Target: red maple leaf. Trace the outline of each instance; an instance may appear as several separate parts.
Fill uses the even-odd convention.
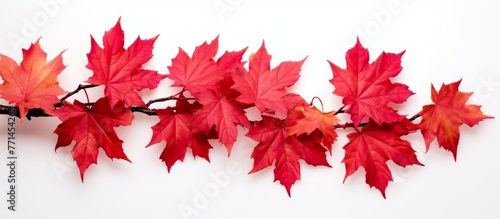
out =
[[[164,161],[169,172],[176,161],[183,161],[185,156],[187,147],[191,148],[193,156],[199,156],[209,161],[208,150],[212,148],[208,141],[206,134],[193,132],[193,128],[197,125],[193,123],[193,112],[200,108],[199,104],[190,104],[181,94],[178,101],[177,99],[175,113],[172,107],[169,107],[165,109],[155,110],[155,111],[159,116],[160,122],[152,127],[153,135],[151,140],[148,146],[161,142],[163,140],[167,142],[165,148],[159,158]]]
[[[426,105],[419,114],[422,118],[420,125],[421,132],[425,141],[427,150],[428,150],[432,141],[436,138],[440,147],[442,147],[451,152],[456,160],[457,154],[457,150],[460,134],[459,127],[464,123],[471,127],[477,124],[484,119],[494,118],[493,117],[484,115],[481,111],[479,105],[466,105],[467,101],[472,94],[458,91],[461,80],[447,85],[443,84],[438,93],[432,84],[431,89],[431,96],[432,100],[435,104]]]
[[[142,40],[138,37],[127,49],[124,49],[124,34],[119,19],[115,26],[105,33],[103,38],[104,48],[100,47],[91,35],[91,52],[87,55],[89,63],[86,67],[94,72],[93,76],[87,80],[88,83],[96,85],[105,85],[104,93],[109,99],[112,107],[120,101],[122,101],[128,106],[138,105],[145,106],[144,102],[137,92],[145,88],[152,89],[156,88],[159,82],[167,76],[158,74],[156,71],[142,69],[141,66],[152,58],[153,45],[158,36],[151,39]]]
[[[335,87],[334,94],[342,96],[344,105],[350,105],[346,112],[350,114],[356,130],[359,124],[367,116],[371,118],[379,124],[400,121],[405,117],[398,114],[396,110],[388,106],[388,103],[403,103],[406,99],[415,93],[410,91],[406,85],[398,83],[391,83],[390,78],[397,76],[402,69],[401,64],[401,58],[404,52],[397,54],[383,52],[372,64],[369,64],[369,52],[361,44],[358,39],[356,45],[346,53],[347,68],[343,69],[329,61],[334,77],[330,81]]]
[[[218,36],[209,44],[206,42],[195,48],[192,58],[180,47],[177,56],[172,61],[172,65],[168,67],[170,73],[166,76],[175,82],[170,86],[177,87],[184,87],[192,94],[202,93],[209,87],[213,86],[219,81],[223,79],[222,77],[225,72],[220,68],[213,58],[217,54],[218,48]]]
[[[28,50],[23,50],[23,60],[20,65],[10,58],[4,55],[0,54],[0,75],[4,81],[0,86],[0,96],[11,103],[14,103],[19,108],[21,121],[25,118],[29,110],[35,108],[40,108],[50,114],[55,110],[54,105],[60,101],[57,96],[67,93],[60,88],[57,81],[57,77],[65,67],[62,62],[62,52],[47,64],[46,59],[47,55],[42,49],[39,44],[39,39],[36,43],[32,44]]]
[[[335,131],[334,125],[340,121],[334,114],[334,112],[330,112],[324,113],[315,107],[298,107],[303,109],[304,117],[296,121],[296,124],[292,126],[289,132],[290,136],[294,134],[299,135],[304,133],[309,134],[318,129],[324,136],[322,141],[329,151],[331,152],[333,142],[335,141],[338,135]]]
[[[391,160],[396,164],[403,167],[410,165],[422,165],[418,160],[409,142],[400,138],[402,135],[406,135],[417,130],[419,125],[412,124],[406,117],[402,122],[398,122],[390,124],[385,123],[381,126],[376,123],[372,120],[358,132],[351,133],[347,135],[349,142],[343,147],[345,151],[345,156],[342,162],[345,163],[346,173],[344,181],[360,167],[364,167],[366,174],[366,183],[372,187],[379,189],[385,199],[385,190],[389,181],[392,181],[392,175],[386,163],[387,161]]]
[[[193,127],[195,132],[199,132],[208,133],[214,126],[221,143],[225,145],[229,155],[238,135],[237,130],[237,124],[247,128],[250,127],[250,123],[243,109],[237,106],[234,98],[240,94],[236,91],[230,88],[234,82],[229,78],[226,78],[210,88],[206,88],[205,92],[196,94],[195,96],[198,101],[203,106],[194,113],[193,122],[197,126]]]
[[[112,108],[107,97],[104,97],[95,102],[90,108],[76,99],[73,104],[67,102],[53,113],[63,122],[55,129],[54,133],[58,135],[58,140],[56,146],[56,151],[58,147],[69,146],[74,139],[76,143],[71,152],[79,168],[82,181],[84,177],[84,173],[89,166],[97,163],[98,148],[101,147],[109,158],[117,158],[129,161],[123,150],[122,145],[123,141],[119,139],[113,127],[124,126],[130,125],[134,117],[130,109],[124,106],[123,102],[119,102]]]
[[[291,187],[296,181],[300,179],[300,168],[299,159],[304,160],[307,164],[315,166],[320,165],[330,167],[326,159],[326,149],[320,143],[323,136],[320,131],[314,131],[310,134],[290,135],[290,129],[295,125],[297,121],[305,117],[301,112],[292,110],[285,121],[273,117],[262,115],[263,120],[255,123],[250,129],[247,136],[260,143],[255,148],[251,156],[254,160],[253,168],[249,173],[254,173],[272,165],[275,161],[275,170],[274,168],[275,181],[278,180],[286,189],[290,197],[291,192]]]
[[[238,68],[238,71],[233,71],[232,77],[235,83],[233,88],[242,94],[236,98],[236,100],[246,104],[254,104],[262,112],[278,112],[285,113],[296,105],[290,105],[290,102],[285,98],[295,97],[295,95],[287,93],[286,88],[292,86],[299,78],[299,74],[302,64],[305,62],[306,58],[297,62],[293,61],[283,62],[275,68],[271,70],[270,63],[271,57],[267,52],[264,41],[258,51],[250,56],[249,65],[249,71],[243,68]],[[305,104],[305,102],[299,101],[295,104]],[[302,99],[294,99],[298,100]]]
[[[223,73],[226,77],[228,75],[231,76],[235,73],[240,71],[244,68],[244,64],[247,62],[242,61],[243,54],[246,52],[247,48],[245,48],[239,51],[235,51],[231,52],[227,51],[217,60],[217,64],[219,68]]]

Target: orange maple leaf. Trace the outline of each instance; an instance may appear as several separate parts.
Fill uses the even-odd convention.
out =
[[[302,110],[305,117],[297,121],[295,125],[290,128],[289,135],[299,135],[305,133],[309,135],[310,134],[317,129],[322,133],[324,137],[322,141],[324,146],[331,152],[333,142],[335,141],[338,136],[335,130],[334,125],[340,121],[334,114],[334,112],[330,112],[324,113],[315,107],[306,107]]]
[[[47,55],[42,49],[39,44],[39,39],[27,50],[23,49],[23,60],[19,65],[12,59],[4,55],[0,54],[0,75],[5,83],[0,85],[0,96],[11,103],[14,103],[19,109],[21,121],[23,121],[30,109],[36,108],[40,108],[49,114],[55,110],[54,105],[60,101],[57,96],[67,93],[60,88],[57,81],[57,77],[65,68],[62,62],[62,52],[47,64],[46,59]]]

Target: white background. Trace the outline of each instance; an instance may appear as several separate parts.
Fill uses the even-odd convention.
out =
[[[38,118],[17,125],[18,183],[16,213],[7,210],[7,170],[6,166],[7,116],[2,116],[0,129],[0,174],[0,218],[183,218],[180,208],[191,208],[195,213],[188,218],[499,218],[500,176],[498,135],[499,123],[495,120],[488,120],[473,128],[462,126],[457,162],[434,142],[426,155],[423,140],[418,132],[408,137],[425,167],[400,168],[390,163],[395,181],[389,184],[385,200],[377,190],[366,185],[362,169],[342,183],[345,172],[342,160],[347,131],[339,130],[339,140],[335,143],[333,155],[327,158],[333,168],[301,165],[302,177],[292,188],[292,198],[288,197],[284,188],[277,182],[273,183],[272,168],[248,176],[253,160],[249,158],[254,142],[245,137],[243,128],[230,158],[216,141],[211,152],[211,163],[188,155],[183,163],[176,163],[170,174],[158,157],[165,143],[146,148],[152,133],[150,127],[157,123],[157,118],[136,114],[132,126],[118,128],[118,134],[124,141],[124,150],[134,164],[119,160],[110,161],[101,150],[97,164],[89,168],[82,184],[76,165],[69,155],[71,146],[54,152],[57,136],[52,133],[60,121],[55,118]],[[274,67],[281,61],[296,60],[309,56],[303,67],[300,80],[292,89],[308,100],[315,96],[322,98],[326,110],[337,110],[341,105],[340,99],[331,94],[333,86],[327,81],[333,77],[326,60],[345,66],[344,53],[359,35],[363,44],[369,48],[372,60],[383,51],[396,52],[407,51],[403,57],[403,71],[395,80],[409,85],[416,94],[399,108],[402,113],[412,115],[419,112],[422,106],[430,103],[430,86],[462,80],[461,91],[476,91],[470,102],[483,105],[482,109],[487,115],[499,116],[500,70],[497,63],[500,57],[499,4],[494,1],[405,1],[333,1],[307,4],[303,1],[277,2],[248,0],[170,1],[106,1],[72,1],[38,0],[34,1],[1,1],[0,6],[0,53],[21,61],[21,48],[27,48],[28,44],[12,42],[12,38],[32,43],[42,36],[41,44],[51,59],[64,49],[64,63],[68,66],[58,78],[64,90],[73,90],[93,73],[84,67],[87,63],[86,55],[90,50],[90,33],[100,42],[105,30],[109,30],[121,15],[127,46],[139,35],[145,39],[160,34],[155,46],[153,59],[145,66],[166,75],[168,66],[180,47],[191,53],[195,46],[220,34],[220,55],[226,50],[238,50],[249,45],[245,59],[258,49],[264,38]],[[165,78],[157,90],[141,92],[145,100],[172,94],[176,91],[168,87],[172,82]],[[230,175],[230,182],[222,184],[213,179],[214,175]],[[94,101],[101,95],[102,89],[94,89],[89,93]],[[47,10],[42,6],[48,2],[56,3],[57,7]],[[228,164],[236,167],[237,174],[228,174]],[[218,11],[213,4],[228,7],[229,11]],[[208,194],[203,191],[208,187],[217,189]],[[201,201],[200,194],[212,196]],[[84,95],[74,96],[83,101]]]

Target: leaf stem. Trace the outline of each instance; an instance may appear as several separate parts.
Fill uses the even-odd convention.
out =
[[[314,96],[311,101],[310,104],[310,106],[312,106],[315,99],[319,100],[319,101],[321,105],[321,110],[324,114],[324,106],[322,101],[318,96]]]
[[[87,103],[90,103],[89,97],[87,92],[86,89],[83,89],[84,92],[87,100]]]

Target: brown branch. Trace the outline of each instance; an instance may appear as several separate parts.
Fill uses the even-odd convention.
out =
[[[41,109],[38,108],[34,109],[30,109],[27,114],[27,119],[29,120],[33,117],[51,117],[53,116],[46,113]],[[132,106],[131,111],[145,114],[149,116],[158,116],[154,110],[140,106]],[[14,106],[10,106],[0,105],[0,114],[4,114],[7,115],[11,114],[12,110],[15,110],[15,116],[20,118],[18,107]],[[169,97],[156,99],[148,101],[147,107],[153,103],[171,100],[181,99],[185,99],[189,100],[195,98],[179,98],[172,96]],[[354,127],[354,123],[345,123],[343,124],[336,124],[334,127],[337,129],[345,129]],[[95,87],[95,85],[80,85],[76,90],[80,90],[91,87]],[[412,122],[421,116],[418,114],[416,114],[410,118],[409,117],[409,121]],[[343,106],[334,114],[343,113],[345,106]],[[357,127],[362,127],[367,125],[369,123],[360,123]],[[63,101],[56,104],[58,108],[62,106]],[[250,121],[250,124],[253,125],[258,121]],[[77,92],[72,92],[64,97],[69,98],[71,93],[76,93]],[[91,106],[95,103],[86,103],[87,106]],[[174,109],[175,111],[175,107],[171,107]]]
[[[64,101],[77,93],[82,90],[99,86],[100,85],[94,85],[92,84],[88,85],[84,85],[80,84],[76,89],[62,97],[58,103],[54,104],[55,109],[62,107],[64,105]],[[29,110],[26,116],[29,121],[33,117],[52,117],[52,115],[48,114],[41,109],[37,108]],[[174,95],[164,98],[154,99],[149,101],[146,105],[149,106],[154,103],[166,101],[171,100],[185,99],[186,100],[193,100],[196,98],[181,98],[175,97],[180,94],[185,90],[183,89],[182,91]],[[0,104],[0,114],[11,115],[12,110],[16,110],[14,116],[20,118],[19,108],[15,106],[6,106]],[[145,114],[151,116],[157,115],[154,110],[147,108],[139,106],[132,106],[131,109],[132,112],[137,112]],[[86,106],[91,106],[95,103],[85,103]],[[172,108],[175,110],[175,107]]]
[[[14,106],[10,106],[0,105],[0,114],[11,115],[11,113],[14,109],[15,114],[12,115],[20,118],[20,113],[18,107]],[[30,109],[27,114],[26,116],[29,121],[32,117],[51,117],[51,115],[47,114],[42,110],[37,108],[38,109]]]
[[[27,114],[26,118],[30,121],[32,117],[52,117],[52,115],[46,113],[46,112],[39,108],[34,108],[36,109],[30,109]],[[10,115],[13,109],[15,112],[14,116],[20,118],[20,114],[18,108],[19,107],[12,106],[8,106],[0,105],[0,114]],[[132,112],[137,112],[145,114],[150,116],[154,116],[157,115],[154,110],[152,110],[148,108],[138,106],[134,106],[130,108]],[[95,103],[88,103],[84,105],[91,106]]]

